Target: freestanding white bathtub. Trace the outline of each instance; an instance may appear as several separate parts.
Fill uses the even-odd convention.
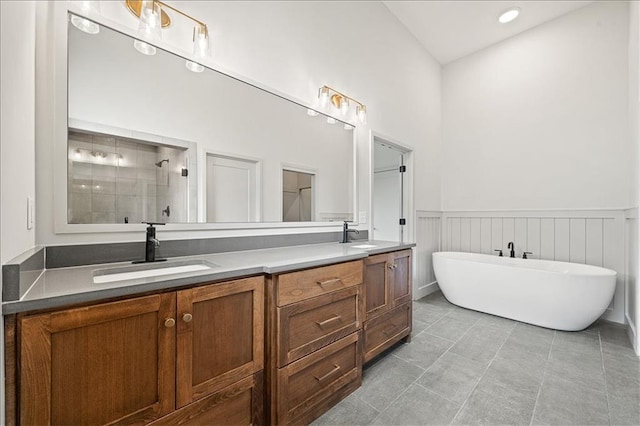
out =
[[[432,254],[434,271],[440,288],[445,296],[450,302],[463,307],[548,328],[570,331],[583,330],[603,314],[612,300],[616,284],[616,271],[594,266],[573,263],[531,259],[512,258],[460,252],[437,252]]]

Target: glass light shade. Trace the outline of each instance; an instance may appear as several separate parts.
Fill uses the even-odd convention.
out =
[[[335,119],[331,117],[327,117],[327,123],[330,124],[335,124],[336,122],[336,120]]]
[[[194,46],[193,55],[196,60],[205,58],[209,57],[209,38],[207,28],[203,26],[198,25],[194,27],[194,34],[193,38]]]
[[[312,109],[307,109],[307,115],[312,116],[310,117],[314,117],[318,115],[319,113],[316,111]]]
[[[161,8],[160,4],[153,0],[143,1],[141,3],[139,23],[138,31],[142,37],[151,40],[161,40]]]
[[[342,97],[341,99],[340,106],[340,110],[343,115],[345,115],[348,113],[349,107],[349,101],[346,97]]]
[[[134,39],[134,47],[141,53],[151,56],[156,54],[156,48],[153,46],[149,44],[142,41],[136,39],[135,41]]]
[[[323,87],[319,89],[319,95],[320,105],[324,107],[328,104],[329,100],[329,88],[325,87]]]
[[[367,118],[366,107],[365,105],[358,105],[356,108],[356,114],[360,123],[364,123],[363,124],[367,122]]]
[[[100,28],[98,24],[87,19],[75,15],[71,15],[71,22],[73,26],[82,31],[89,34],[99,34]]]
[[[204,66],[201,65],[195,62],[187,60],[185,65],[187,69],[191,71],[196,73],[200,73],[204,71]]]

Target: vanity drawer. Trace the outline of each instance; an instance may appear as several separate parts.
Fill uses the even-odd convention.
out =
[[[363,264],[361,260],[354,261],[283,274],[278,276],[278,298],[277,302],[278,306],[282,306],[325,294],[341,289],[354,286],[362,283],[363,279]]]
[[[331,343],[356,331],[360,328],[362,319],[361,308],[361,286],[357,285],[293,304],[277,309],[280,342],[278,346],[278,367],[282,367]]]
[[[361,380],[361,366],[362,360],[358,349],[360,342],[359,333],[354,333],[283,368],[278,370],[278,409],[279,417],[276,424],[309,423],[332,405],[360,386]]]
[[[364,323],[364,363],[368,361],[410,333],[411,329],[411,302],[400,306],[384,314]]]

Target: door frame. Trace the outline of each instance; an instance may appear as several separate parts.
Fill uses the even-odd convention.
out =
[[[415,225],[416,215],[414,209],[414,148],[391,137],[382,134],[370,129],[369,154],[369,220],[368,231],[370,236],[374,236],[373,226],[374,220],[373,206],[374,202],[374,166],[375,162],[374,153],[374,148],[376,141],[392,147],[402,152],[407,170],[405,173],[403,183],[403,210],[404,216],[407,220],[407,224],[403,233],[403,242],[415,242]]]

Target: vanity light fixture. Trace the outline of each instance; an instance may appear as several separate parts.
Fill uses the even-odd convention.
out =
[[[139,27],[139,31],[143,39],[150,41],[161,40],[161,29],[168,27],[171,23],[171,19],[164,9],[167,9],[175,12],[194,22],[193,37],[193,60],[187,60],[185,64],[186,68],[194,72],[199,73],[204,71],[204,66],[199,63],[210,56],[209,36],[207,24],[189,15],[182,11],[159,0],[126,0],[126,7],[140,20]],[[134,45],[140,52],[151,56],[157,52],[155,47],[141,40],[135,40]]]
[[[86,33],[91,34],[98,34],[100,30],[100,26],[96,23],[80,16],[72,14],[70,20],[73,26]],[[98,1],[76,1],[73,3],[79,4],[81,13],[86,16],[99,15],[100,13],[100,6]]]
[[[350,107],[350,103],[356,104],[356,115],[360,123],[366,123],[366,106],[353,98],[342,93],[328,86],[324,85],[319,90],[319,98],[321,106],[326,106],[330,101],[334,108],[344,115],[348,114]]]
[[[504,11],[500,14],[498,18],[498,22],[504,24],[508,23],[514,20],[518,17],[520,12],[520,8],[518,7],[513,7]]]

